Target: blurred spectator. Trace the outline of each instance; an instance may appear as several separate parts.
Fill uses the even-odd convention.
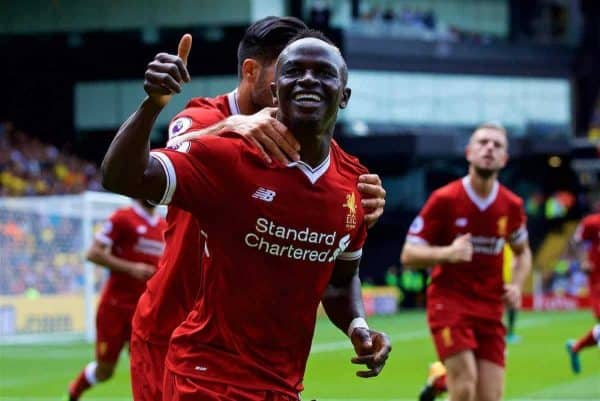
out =
[[[9,122],[0,123],[0,196],[24,196],[78,193],[87,189],[101,190],[100,177],[99,172],[96,166],[77,157],[60,151],[52,145],[42,143],[39,139],[31,137],[27,134],[15,128],[13,124]]]
[[[431,30],[435,30],[436,28],[436,17],[434,11],[430,9],[423,14],[423,20],[422,18],[423,23],[427,29]]]
[[[82,293],[84,284],[84,261],[81,249],[83,249],[82,220],[78,218],[55,215],[40,215],[34,212],[22,212],[0,208],[0,295],[21,295],[30,296],[35,293],[48,294]],[[98,288],[106,276],[100,271],[96,278]]]
[[[309,27],[320,30],[324,32],[328,32],[330,27],[331,10],[329,5],[327,1],[321,0],[316,0],[312,2],[311,7],[309,13]]]
[[[400,303],[400,308],[406,308],[425,307],[425,293],[427,272],[420,269],[415,269],[404,265],[400,274],[399,287],[402,293],[402,299]]]
[[[395,12],[391,6],[388,6],[383,12],[381,17],[384,22],[389,23],[393,22],[396,18]]]
[[[588,280],[587,275],[583,272],[579,263],[572,255],[567,254],[560,258],[556,263],[552,271],[549,271],[544,275],[542,288],[545,295],[558,295],[562,296],[566,295],[578,297],[588,295]]]
[[[566,217],[570,210],[575,204],[575,196],[571,192],[567,191],[557,191],[550,197],[546,200],[545,205],[545,215],[546,219],[550,220],[555,219],[562,218]]]
[[[398,287],[399,283],[398,267],[396,265],[392,265],[387,268],[385,275],[385,284],[388,286],[394,287]]]
[[[442,42],[465,42],[479,44],[491,44],[491,35],[485,33],[466,30],[438,20],[436,13],[433,9],[422,11],[406,6],[399,10],[395,10],[393,6],[389,3],[382,11],[376,6],[371,6],[361,3],[360,17],[354,21],[352,29],[373,36],[388,36],[429,41],[436,40]]]
[[[542,193],[538,192],[534,192],[527,198],[525,206],[526,212],[528,216],[533,217],[537,217],[541,215],[542,206],[544,203],[544,197]]]

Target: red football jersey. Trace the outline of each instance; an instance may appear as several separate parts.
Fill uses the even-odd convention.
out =
[[[489,318],[501,318],[503,307],[501,299],[503,291],[503,247],[506,241],[515,244],[525,241],[528,236],[522,199],[497,182],[486,199],[478,196],[473,189],[468,176],[460,180],[456,180],[434,192],[410,227],[406,241],[414,243],[424,243],[436,246],[449,246],[457,236],[468,233],[472,234],[473,256],[472,261],[468,263],[438,265],[433,268],[430,285],[428,289],[428,308],[439,310],[446,307],[462,311],[466,314]]]
[[[588,251],[588,257],[592,267],[589,277],[590,284],[590,288],[597,292],[600,291],[600,213],[596,213],[588,216],[583,219],[577,228],[575,234],[575,241],[583,243]]]
[[[171,203],[191,211],[202,223],[207,236],[202,268],[202,286],[198,300],[185,322],[175,331],[171,340],[167,366],[176,373],[249,388],[274,390],[294,396],[301,390],[304,371],[312,339],[318,304],[329,281],[336,259],[359,260],[366,235],[364,214],[356,187],[359,175],[367,170],[333,143],[329,155],[318,167],[312,168],[300,161],[287,166],[277,163],[267,164],[260,153],[250,141],[232,133],[216,137],[206,137],[183,145],[177,150],[164,150],[152,153],[168,174],[167,187],[161,203]],[[185,240],[176,249],[198,246]]]
[[[160,261],[160,269],[147,283],[147,288],[139,301],[133,318],[132,329],[140,338],[157,343],[167,343],[174,329],[185,320],[194,303],[200,287],[200,262],[204,245],[204,239],[199,224],[191,214],[174,206],[169,206],[166,218],[168,227],[165,233],[166,249]],[[195,98],[188,103],[185,109],[174,117],[169,127],[169,137],[171,138],[210,126],[233,114],[240,114],[234,92],[214,98]],[[196,243],[195,245],[181,248],[170,244],[181,244],[185,240],[187,244]]]
[[[134,262],[139,262],[157,266],[164,247],[163,234],[166,227],[166,221],[157,214],[150,214],[135,202],[131,207],[122,208],[114,212],[104,225],[101,231],[96,234],[96,240],[111,248],[111,252],[117,257]],[[145,287],[145,281],[139,280],[127,274],[112,271],[103,291],[103,300],[122,307],[134,308]]]

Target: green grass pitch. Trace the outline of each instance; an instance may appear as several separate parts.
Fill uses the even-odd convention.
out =
[[[350,363],[352,353],[348,340],[324,318],[319,320],[312,352],[309,361],[305,381],[304,400],[333,401],[414,401],[425,379],[428,363],[434,360],[434,351],[426,326],[424,313],[403,313],[393,316],[369,318],[370,325],[389,334],[393,343],[393,351],[383,373],[378,378],[366,379],[355,377],[354,373],[359,367]],[[600,400],[600,349],[591,348],[582,352],[583,373],[576,376],[570,372],[564,345],[567,338],[580,336],[594,324],[591,312],[574,312],[520,313],[517,323],[517,332],[522,338],[521,343],[509,345],[505,401],[555,401]],[[67,384],[93,356],[92,346],[83,342],[62,345],[0,346],[0,401],[47,401],[64,399]],[[111,381],[96,387],[83,396],[82,401],[123,401],[131,399],[126,355],[122,355],[118,371]]]

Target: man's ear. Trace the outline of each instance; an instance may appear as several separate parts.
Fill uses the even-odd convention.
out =
[[[259,74],[259,68],[260,68],[259,64],[255,59],[248,58],[243,61],[242,66],[242,80],[247,80],[250,82],[255,82]]]
[[[346,108],[350,98],[351,94],[351,89],[349,88],[345,88],[343,91],[342,98],[339,105],[340,109],[342,109]]]
[[[273,99],[273,104],[275,107],[278,106],[277,89],[275,81],[270,83],[270,88]]]

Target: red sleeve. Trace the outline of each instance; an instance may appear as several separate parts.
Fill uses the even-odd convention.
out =
[[[528,239],[528,231],[526,225],[526,218],[525,211],[523,206],[523,202],[520,198],[512,209],[508,224],[508,240],[510,244],[518,244],[522,243]]]
[[[418,215],[413,221],[409,229],[406,241],[412,243],[423,244],[440,245],[445,219],[444,206],[443,198],[434,192],[428,200]]]
[[[362,249],[366,241],[367,235],[367,225],[363,222],[354,237],[346,240],[347,245],[337,256],[337,260],[353,260],[360,259],[362,255]],[[343,247],[344,238],[342,238],[339,243],[340,249]]]
[[[165,172],[167,184],[160,204],[170,204],[188,211],[203,220],[217,215],[217,211],[223,205],[227,188],[234,179],[228,176],[235,170],[237,141],[216,136],[207,136],[189,142],[185,142],[174,148],[154,150],[150,153],[161,165]]]
[[[105,245],[111,247],[115,243],[122,243],[128,234],[127,228],[129,225],[125,214],[121,211],[115,211],[103,225],[100,231],[95,234],[95,239]]]
[[[574,242],[579,243],[588,241],[592,241],[595,237],[594,236],[594,231],[592,228],[592,224],[589,224],[589,218],[584,218],[578,225],[574,234]]]
[[[189,107],[181,111],[172,119],[168,129],[169,140],[182,134],[206,128],[226,118],[226,116],[218,109],[216,107],[207,105],[206,107]]]

